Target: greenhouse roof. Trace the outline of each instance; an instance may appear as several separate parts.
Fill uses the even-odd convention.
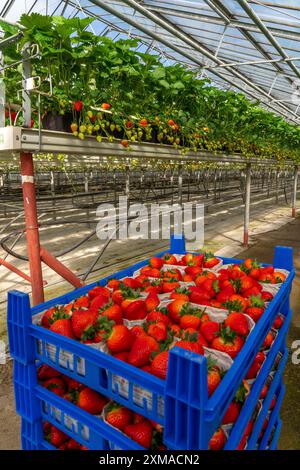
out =
[[[90,27],[95,34],[110,36],[115,39],[128,36],[139,38],[141,50],[160,54],[163,63],[170,64],[176,62],[181,63],[199,73],[199,77],[208,77],[216,86],[243,92],[251,99],[258,99],[269,109],[291,121],[300,124],[300,0],[221,0],[180,1],[162,0],[45,0],[0,0],[0,16],[11,22],[17,22],[21,14],[35,12],[43,14],[85,17],[90,16],[96,18]]]

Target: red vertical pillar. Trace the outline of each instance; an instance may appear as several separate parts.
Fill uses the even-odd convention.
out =
[[[36,199],[34,177],[34,169],[32,153],[20,153],[22,184],[25,218],[26,234],[30,269],[33,305],[36,305],[44,301],[43,280],[40,253],[40,247]]]

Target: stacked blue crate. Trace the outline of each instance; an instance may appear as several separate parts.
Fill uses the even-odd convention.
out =
[[[42,421],[49,421],[71,437],[90,449],[142,449],[138,444],[105,423],[102,419],[91,415],[39,385],[37,379],[37,362],[45,363],[127,407],[164,426],[164,442],[168,449],[183,450],[207,449],[210,438],[219,426],[224,414],[279,312],[284,315],[285,320],[270,350],[237,421],[231,430],[225,449],[236,449],[258,402],[261,390],[276,362],[277,366],[273,373],[273,379],[247,444],[247,449],[275,449],[281,428],[279,414],[284,392],[282,375],[288,354],[285,343],[288,329],[292,314],[289,301],[294,274],[292,248],[276,246],[273,266],[291,271],[288,277],[258,323],[214,394],[208,399],[206,357],[175,347],[170,351],[167,381],[163,381],[147,373],[116,359],[89,346],[51,332],[32,323],[33,316],[55,305],[65,304],[86,293],[96,285],[105,285],[110,277],[81,288],[32,308],[27,294],[15,291],[8,293],[8,327],[11,356],[14,360],[14,380],[16,409],[22,418],[22,449],[48,449],[52,447],[43,439]],[[184,237],[171,237],[171,252],[181,254],[185,252]],[[129,276],[149,261],[145,260],[115,274],[114,279]],[[277,399],[276,406],[270,414],[269,407],[275,393]],[[241,260],[223,258],[224,263],[241,263]],[[261,429],[268,415],[268,424],[262,437]]]

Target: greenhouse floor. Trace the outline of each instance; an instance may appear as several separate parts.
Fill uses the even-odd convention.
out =
[[[285,244],[294,248],[294,253],[296,272],[296,277],[292,294],[292,306],[294,314],[288,338],[288,347],[295,340],[299,339],[300,318],[298,314],[300,306],[300,217],[282,226],[276,227],[273,221],[269,228],[270,232],[261,233],[261,225],[256,233],[253,226],[251,242],[251,248],[242,251],[236,241],[239,237],[236,232],[232,234],[233,241],[229,232],[227,235],[229,243],[226,247],[224,241],[220,246],[222,254],[243,258],[252,257],[265,262],[272,262],[274,246]],[[299,389],[300,377],[300,366],[293,365],[290,358],[285,371],[286,394],[281,415],[283,422],[283,426],[279,443],[279,449],[300,449],[300,407],[299,403],[300,393]],[[11,362],[6,366],[0,366],[1,373],[0,402],[0,420],[3,424],[0,439],[0,449],[20,449],[19,426],[19,420],[14,409]],[[137,246],[134,252],[142,258],[142,250]],[[261,217],[261,222],[268,231],[266,217]],[[218,241],[214,240],[215,250],[218,246]],[[282,223],[282,219],[278,218],[278,225]],[[218,225],[218,232],[222,233],[221,227]],[[153,252],[158,248],[154,245]],[[150,250],[150,240],[148,248]]]

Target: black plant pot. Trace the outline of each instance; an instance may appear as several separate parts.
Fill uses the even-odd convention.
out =
[[[73,114],[71,113],[67,113],[63,115],[61,115],[53,113],[47,113],[42,120],[42,125],[44,129],[49,130],[65,132],[71,132],[71,131],[70,127],[73,121]]]

